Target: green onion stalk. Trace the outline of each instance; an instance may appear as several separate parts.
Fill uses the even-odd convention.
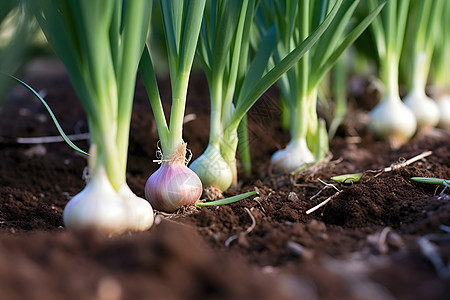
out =
[[[412,77],[410,83],[408,95],[402,100],[413,112],[416,118],[417,126],[421,128],[428,128],[435,127],[439,121],[439,109],[437,103],[432,99],[426,95],[426,86],[430,70],[434,47],[434,40],[439,37],[436,33],[440,24],[440,15],[443,8],[444,0],[426,1],[428,0],[416,0],[411,2],[411,11],[408,20],[406,35],[406,39],[405,43],[412,42],[410,47],[405,47],[404,52],[408,55],[403,55],[406,64],[412,65]]]
[[[148,47],[145,47],[140,63],[139,70],[145,85],[155,119],[160,140],[160,148],[158,160],[160,168],[150,176],[145,185],[145,196],[155,209],[167,212],[173,212],[185,206],[194,205],[200,198],[202,191],[202,183],[196,174],[186,166],[186,145],[182,137],[184,116],[189,79],[198,40],[206,0],[191,1],[187,0],[160,0],[160,8],[162,13],[163,25],[169,64],[169,70],[172,92],[172,104],[170,112],[170,123],[168,124],[165,117],[154,70]]]
[[[240,2],[230,1],[209,1],[205,12],[198,50],[198,55],[201,60],[208,82],[211,100],[210,132],[209,143],[204,153],[192,163],[191,168],[199,175],[205,188],[212,187],[216,190],[223,191],[236,184],[237,180],[236,155],[238,146],[239,126],[244,127],[246,114],[264,92],[271,86],[301,58],[313,46],[329,27],[335,17],[342,0],[339,0],[320,25],[295,47],[291,48],[282,60],[278,61],[275,65],[270,63],[271,55],[277,43],[277,33],[274,26],[261,33],[254,32],[255,28],[253,23],[258,1],[250,0],[245,0]],[[255,51],[252,56],[250,44]],[[239,135],[245,138],[245,134]]]
[[[399,93],[399,63],[402,50],[408,13],[409,0],[400,0],[398,1],[388,1],[380,16],[374,20],[371,27],[378,56],[380,80],[384,86],[383,96],[381,101],[370,113],[370,118],[368,129],[373,133],[375,137],[388,141],[392,147],[397,147],[409,140],[414,135],[417,126],[416,119],[413,112],[401,101]],[[375,0],[369,0],[369,7],[375,7],[379,1]]]
[[[246,0],[242,1],[208,1],[201,29],[200,41],[197,52],[207,79],[210,92],[211,105],[209,142],[205,151],[189,166],[200,178],[205,188],[216,188],[218,193],[237,183],[236,151],[238,140],[238,132],[236,128],[232,130],[226,128],[227,123],[230,122],[235,110],[235,95],[239,94],[243,81],[248,70],[253,18],[257,4],[255,0]],[[260,76],[264,69],[264,60],[268,59],[276,36],[272,34],[260,47],[259,56],[260,62],[259,69],[253,68],[254,77]]]
[[[329,122],[328,135],[328,139],[331,140],[335,135],[339,127],[343,122],[347,112],[347,89],[346,80],[349,73],[349,68],[348,68],[350,56],[350,52],[346,51],[333,68],[329,77],[331,77],[331,93],[334,98],[334,108],[333,106],[331,121]]]
[[[440,116],[438,126],[445,129],[450,130],[450,71],[449,73],[450,60],[450,1],[444,1],[442,12],[439,21],[439,26],[436,27],[435,49],[432,66],[432,81],[434,92],[434,96],[439,108]]]
[[[317,106],[320,111],[319,115],[320,115],[324,118],[328,128],[328,140],[332,140],[336,134],[337,131],[343,122],[347,112],[347,77],[351,69],[350,58],[351,53],[349,48],[338,60],[331,70],[328,73],[321,81],[318,90],[318,104]],[[287,106],[285,114],[289,113]]]
[[[17,0],[2,0],[0,3],[0,72],[7,74],[13,74],[20,68],[24,61],[26,54],[26,47],[30,39],[31,34],[35,32],[35,23],[28,10],[25,2]],[[12,81],[7,80],[7,76],[0,78],[0,105],[3,101]]]
[[[151,6],[147,0],[124,1],[120,0],[99,1],[83,0],[70,0],[60,1],[40,0],[30,2],[34,7],[37,19],[48,41],[65,65],[72,82],[87,116],[91,141],[88,164],[90,172],[90,178],[85,188],[68,202],[63,213],[64,225],[69,228],[95,227],[111,233],[147,230],[153,223],[153,209],[146,200],[136,196],[126,184],[126,169],[130,122],[135,83],[138,66],[149,28]]]
[[[328,135],[324,120],[319,119],[316,110],[318,93],[321,82],[324,77],[336,63],[344,52],[360,35],[370,24],[382,9],[384,2],[373,9],[360,23],[349,26],[359,1],[344,0],[340,4],[336,16],[325,33],[306,55],[301,58],[279,81],[280,90],[290,112],[290,128],[291,139],[286,148],[280,150],[273,154],[271,161],[272,170],[279,173],[286,172],[294,172],[309,165],[324,159],[329,152]],[[296,47],[310,35],[324,19],[326,12],[330,11],[336,1],[324,1],[302,1],[296,2],[274,1],[266,1],[263,9],[268,12],[275,11],[275,21],[280,39],[273,57],[276,64],[292,49]]]

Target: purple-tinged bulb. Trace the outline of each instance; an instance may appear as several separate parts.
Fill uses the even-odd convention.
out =
[[[202,184],[198,176],[191,170],[185,166],[184,161],[175,160],[173,161],[163,161],[159,169],[150,176],[145,186],[145,196],[154,209],[166,212],[173,212],[180,208],[185,206],[194,205],[199,199],[202,193]]]

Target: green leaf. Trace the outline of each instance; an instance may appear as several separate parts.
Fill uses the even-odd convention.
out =
[[[0,24],[13,9],[17,7],[18,3],[18,1],[16,0],[4,0],[0,1]]]
[[[378,16],[380,17],[375,18],[371,25],[371,29],[373,36],[375,40],[375,47],[376,45],[378,55],[381,60],[384,60],[387,50],[386,39],[385,24],[384,26],[382,16]],[[368,2],[369,6],[371,9],[375,9],[377,5],[378,0],[369,0]]]
[[[260,80],[266,68],[268,61],[271,56],[272,52],[276,45],[276,34],[275,27],[272,27],[266,34],[259,46],[258,51],[255,56],[246,75],[241,88],[241,93],[248,93],[252,87],[256,86],[258,81]],[[246,94],[243,96],[239,95],[237,104],[243,98],[245,99]]]
[[[197,202],[195,205],[199,207],[214,206],[224,205],[229,204],[240,201],[253,195],[258,194],[256,191],[252,191],[254,192],[249,192],[234,196],[223,199],[218,200],[209,202]]]
[[[423,177],[412,177],[411,180],[422,183],[432,184],[437,185],[443,185],[444,183],[444,182],[449,185],[450,185],[450,180],[448,179],[435,178]]]
[[[66,23],[61,14],[56,13],[54,9],[50,9],[50,1],[34,1],[30,2],[33,6],[33,10],[39,12],[41,8],[46,17],[45,19],[40,13],[36,13],[36,18],[47,40],[63,62],[65,66],[81,102],[88,115],[93,116],[100,114],[100,110],[92,99],[92,92],[84,80],[84,76],[89,76],[89,73],[84,71],[80,66],[82,65],[82,50],[74,26]],[[95,117],[90,119],[95,121]]]
[[[167,124],[160,96],[156,78],[148,47],[145,45],[144,49],[139,66],[139,71],[140,73],[149,98],[155,120],[156,121],[158,134],[161,142],[161,148],[166,149],[168,145],[169,130]]]
[[[406,25],[407,21],[408,13],[408,9],[410,4],[410,0],[402,0],[404,1],[400,1],[398,8],[399,11],[396,17],[397,19],[397,35],[396,38],[395,36],[396,48],[399,54],[401,53],[403,46]],[[391,2],[393,1],[388,1]]]
[[[232,129],[237,127],[241,119],[265,91],[271,86],[286,72],[308,51],[311,49],[329,26],[336,15],[337,11],[343,0],[337,0],[335,5],[328,16],[325,19],[320,26],[315,29],[313,33],[288,55],[284,59],[261,78],[251,90],[240,94],[239,98],[237,102],[238,104],[234,115],[229,125]]]
[[[386,2],[384,2],[379,5],[360,23],[352,30],[336,49],[323,64],[317,72],[315,72],[309,82],[309,89],[315,88],[323,77],[335,65],[337,61],[348,47],[354,43],[354,42],[366,29],[378,15],[384,6]]]
[[[185,10],[183,13],[183,34],[180,47],[180,55],[179,72],[183,73],[190,72],[195,54],[197,46],[202,19],[203,14],[206,0],[199,0],[195,1],[189,1],[185,2]]]
[[[118,123],[117,130],[116,143],[119,150],[123,153],[122,157],[126,160],[127,156],[129,135],[134,94],[137,71],[149,29],[151,10],[151,2],[144,0],[135,0],[131,1],[126,1],[122,33],[117,32],[116,36],[120,37],[121,41],[119,50],[121,55],[119,58],[120,64],[118,67],[119,71],[116,78],[118,90],[118,100],[117,117]],[[126,165],[126,161],[122,162]]]
[[[237,27],[240,14],[240,6],[243,6],[237,2],[239,1],[227,1],[219,3],[223,5],[216,5],[212,9],[218,10],[216,25],[214,24],[213,42],[211,52],[213,56],[212,61],[213,62],[212,66],[213,74],[219,70],[224,70],[226,65],[227,65],[232,41]],[[215,4],[219,2],[211,2]]]
[[[179,55],[180,50],[179,49],[180,37],[179,26],[176,26],[176,21],[183,18],[175,18],[173,15],[183,9],[183,4],[178,0],[174,4],[172,0],[161,0],[160,3],[162,15],[163,26],[166,43],[169,65],[169,70],[171,81],[172,86],[174,86],[174,80],[178,77]],[[174,6],[176,10],[177,8],[177,12],[174,12]]]
[[[179,50],[179,30],[176,29],[180,28],[175,24],[174,9],[173,7],[178,8],[178,10],[182,10],[183,6],[179,1],[174,5],[174,1],[170,0],[162,0],[160,1],[163,23],[168,53],[168,56],[177,57]]]
[[[27,84],[21,80],[11,75],[2,73],[3,74],[10,77],[11,78],[26,88],[30,91],[39,99],[46,109],[51,117],[57,129],[61,136],[67,144],[75,150],[85,155],[89,156],[89,154],[78,147],[70,140],[64,132],[62,128],[56,118],[51,109],[44,99],[31,87]]]
[[[232,44],[232,49],[230,59],[228,80],[226,80],[227,91],[224,99],[231,98],[239,93],[248,69],[250,43],[251,35],[256,33],[251,29],[254,28],[253,20],[255,15],[255,0],[250,0],[243,3],[237,25]]]
[[[338,175],[330,178],[332,179],[332,180],[344,183],[351,182],[359,182],[362,177],[363,173],[354,173],[352,174],[348,174]]]
[[[344,37],[345,30],[349,25],[354,12],[360,1],[352,1],[345,1],[343,5],[341,6],[337,15],[330,26],[318,42],[314,48],[314,53],[312,56],[312,66],[321,66],[331,55],[336,48],[342,41]],[[312,71],[317,70],[316,68],[313,68]]]

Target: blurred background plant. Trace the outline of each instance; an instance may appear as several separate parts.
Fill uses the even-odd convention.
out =
[[[450,1],[444,1],[442,13],[439,18],[439,24],[435,28],[434,34],[436,35],[434,53],[432,60],[431,71],[431,76],[432,94],[438,105],[440,114],[438,126],[445,129],[450,130],[450,74],[449,70],[450,64]]]
[[[417,124],[414,113],[403,103],[400,97],[399,84],[399,77],[400,61],[403,47],[410,4],[410,0],[400,0],[398,1],[387,1],[386,6],[381,13],[374,21],[371,25],[374,43],[377,51],[378,65],[378,76],[382,84],[380,90],[382,99],[370,113],[370,121],[368,127],[369,131],[377,138],[389,142],[392,147],[396,148],[409,141],[416,132]],[[373,8],[381,2],[381,0],[369,0],[369,8]]]
[[[30,11],[26,1],[16,0],[0,0],[0,72],[8,74],[17,74],[31,57],[44,54],[49,53],[49,49],[46,41],[33,15]],[[8,93],[14,82],[6,76],[0,76],[0,105],[6,98]]]
[[[284,57],[287,51],[307,38],[310,33],[320,24],[326,14],[337,6],[338,10],[337,15],[325,33],[306,55],[300,59],[296,65],[282,76],[278,82],[283,101],[282,108],[290,113],[283,113],[283,127],[289,127],[291,139],[287,147],[276,152],[271,159],[271,166],[275,172],[294,172],[322,160],[329,154],[328,135],[325,121],[317,115],[317,101],[319,92],[324,85],[322,79],[327,77],[330,71],[336,64],[347,48],[365,31],[381,10],[385,2],[381,1],[372,7],[358,23],[353,16],[358,7],[359,1],[330,1],[302,1],[296,2],[272,1],[262,1],[258,23],[259,27],[267,30],[273,22],[277,27],[278,43],[272,59],[275,63]],[[335,129],[342,120],[342,116],[345,112],[346,78],[345,65],[336,67],[333,78],[335,92],[337,93],[335,111],[337,117],[333,125]]]
[[[400,68],[405,69],[404,73],[406,89],[408,93],[403,100],[406,105],[412,110],[416,118],[418,128],[423,129],[428,129],[436,126],[439,121],[439,109],[437,103],[427,95],[426,88],[429,77],[429,73],[431,66],[433,53],[435,48],[435,41],[439,38],[437,28],[440,24],[440,18],[445,0],[436,0],[432,1],[424,0],[412,0],[408,15],[408,19],[405,36],[405,44],[400,62]]]

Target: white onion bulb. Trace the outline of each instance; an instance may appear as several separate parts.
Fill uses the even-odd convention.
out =
[[[440,113],[440,117],[438,125],[438,127],[445,129],[450,130],[450,95],[448,94],[444,94],[438,98],[436,102],[437,102],[438,108]]]
[[[195,160],[190,166],[190,169],[194,171],[198,176],[201,180],[204,187],[208,187],[211,186],[216,187],[222,191],[224,191],[230,187],[232,183],[233,179],[233,173],[230,167],[223,158],[221,154],[218,146],[214,146],[210,144],[202,155]]]
[[[145,197],[155,209],[166,212],[173,212],[182,207],[196,204],[202,193],[202,184],[198,176],[191,170],[184,165],[184,158],[182,161],[178,160],[170,161],[163,161],[159,169],[150,176],[145,186]]]
[[[306,164],[313,163],[315,160],[314,156],[308,147],[305,139],[299,139],[295,140],[291,140],[286,148],[279,150],[272,155],[271,162],[271,166],[273,171],[278,173],[287,172],[292,172],[306,165]]]
[[[412,111],[400,100],[399,96],[393,95],[387,95],[370,113],[370,117],[371,117],[368,128],[376,137],[389,141],[394,146],[398,146],[409,140],[415,133],[417,125],[415,117]]]
[[[119,192],[115,191],[108,179],[104,168],[99,168],[92,176],[85,188],[71,199],[66,206],[63,213],[63,220],[66,227],[70,229],[78,229],[92,227],[111,233],[121,233],[125,231],[143,231],[151,227],[153,223],[153,212],[152,208],[147,201],[136,196],[125,183],[119,190]]]
[[[413,89],[404,99],[403,101],[412,111],[415,115],[418,127],[426,128],[430,128],[434,127],[438,124],[439,120],[439,109],[437,103],[426,95],[424,90],[418,89]]]
[[[128,206],[127,213],[128,217],[127,224],[127,229],[131,231],[142,231],[146,230],[151,227],[154,221],[154,215],[153,210],[149,202],[142,198],[135,195],[131,190],[128,185],[124,184],[119,188],[118,193]]]

